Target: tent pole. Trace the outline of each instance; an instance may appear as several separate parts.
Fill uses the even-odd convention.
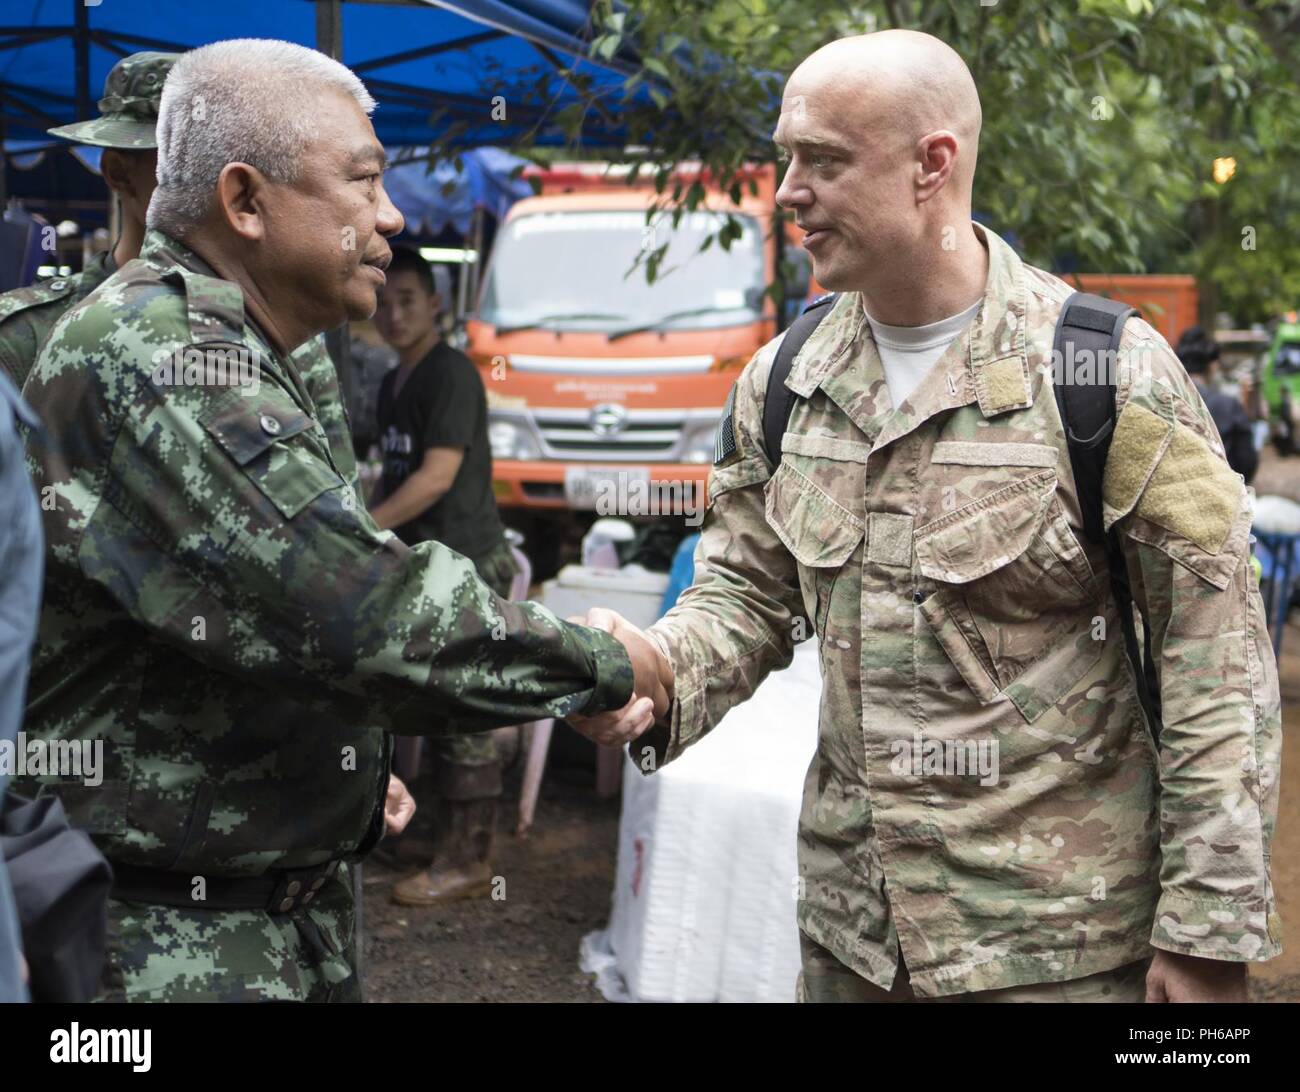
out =
[[[8,161],[4,151],[7,127],[4,113],[0,110],[0,219],[2,219],[7,206],[7,177]]]
[[[480,206],[476,205],[473,211],[472,244],[476,259],[473,263],[473,274],[470,297],[467,301],[467,310],[475,307],[478,299],[483,266],[483,227],[484,211]]]
[[[89,63],[89,48],[88,11],[84,0],[71,0],[74,10],[74,46],[77,120],[87,120],[90,116]]]
[[[352,420],[358,417],[353,403],[356,383],[351,362],[349,324],[345,322],[341,327],[327,332],[325,336],[326,347],[335,365],[341,396]],[[341,63],[343,50],[341,0],[316,0],[316,49]],[[358,938],[357,956],[359,980],[362,942],[360,888],[359,879],[356,885],[358,896],[356,911],[357,917],[356,934]],[[355,872],[359,878],[359,865]]]

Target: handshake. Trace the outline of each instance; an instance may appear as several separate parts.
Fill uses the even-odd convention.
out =
[[[566,621],[606,631],[623,645],[631,661],[634,674],[634,689],[631,699],[624,707],[591,716],[572,715],[566,719],[582,734],[603,746],[620,746],[637,738],[668,712],[673,698],[674,679],[671,665],[645,633],[614,611],[595,607],[584,616],[572,616]]]

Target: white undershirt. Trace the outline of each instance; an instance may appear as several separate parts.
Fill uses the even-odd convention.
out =
[[[894,326],[881,323],[866,315],[882,361],[891,400],[895,408],[899,407],[911,394],[948,347],[973,320],[982,302],[978,300],[972,306],[960,313],[927,325],[912,327]]]

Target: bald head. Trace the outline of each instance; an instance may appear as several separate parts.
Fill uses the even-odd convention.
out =
[[[786,84],[775,140],[791,160],[777,198],[809,232],[806,242],[818,280],[828,288],[868,290],[870,283],[887,274],[897,281],[900,258],[918,278],[934,273],[961,242],[975,239],[969,220],[982,114],[976,85],[964,61],[949,45],[930,35],[905,30],[891,30],[837,40],[816,51],[798,66]]]
[[[817,50],[796,68],[788,83],[787,97],[814,89],[839,92],[837,96],[856,123],[871,132],[887,131],[898,143],[912,144],[931,132],[947,130],[958,138],[972,175],[983,115],[975,83],[964,61],[950,46],[934,36],[910,30],[890,30],[840,39]]]

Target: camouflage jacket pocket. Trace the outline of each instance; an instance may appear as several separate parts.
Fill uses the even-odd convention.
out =
[[[1057,498],[1055,471],[1044,470],[1017,480],[916,530],[914,544],[919,574],[935,587],[919,606],[935,637],[982,704],[1005,698],[1014,702],[1027,719],[1033,720],[1071,688],[1100,653],[1102,642],[1089,640],[1089,631],[1101,607],[1101,588]]]
[[[865,503],[863,489],[856,485],[845,488],[839,501],[794,464],[798,461],[805,461],[805,471],[819,472],[800,457],[787,455],[765,487],[765,519],[797,562],[805,612],[818,633],[824,633],[831,595],[837,575],[863,540],[867,528],[861,513]],[[858,481],[855,470],[866,472],[860,464],[829,462],[823,473],[838,473],[841,482]],[[850,510],[855,503],[859,511]]]
[[[230,397],[218,401],[200,418],[203,427],[222,449],[238,464],[255,487],[270,500],[285,518],[293,518],[321,493],[346,484],[334,471],[323,451],[316,451],[308,434],[316,428],[316,422],[287,398],[251,400],[236,390]]]

